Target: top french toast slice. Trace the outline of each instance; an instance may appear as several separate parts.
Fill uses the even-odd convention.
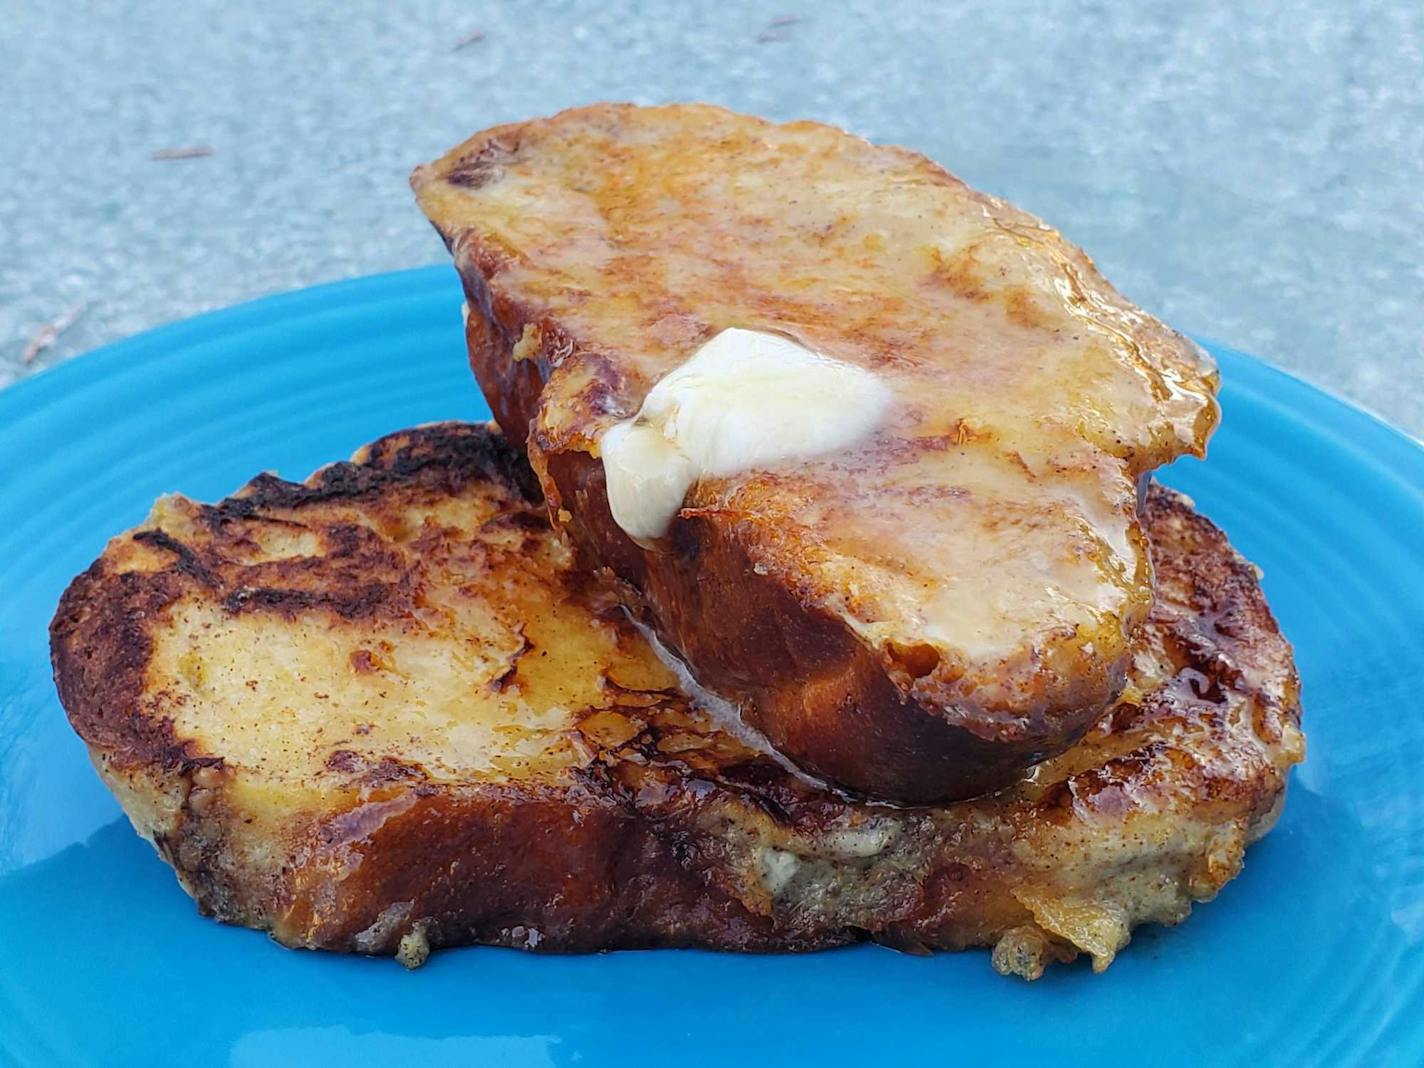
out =
[[[1021,768],[1067,747],[1122,688],[1131,640],[1152,602],[1152,571],[1137,513],[1139,485],[1153,468],[1183,453],[1201,454],[1217,418],[1215,368],[1196,346],[1124,300],[1077,249],[1035,218],[970,188],[924,157],[808,121],[779,125],[708,106],[599,105],[483,131],[411,177],[421,206],[450,246],[468,298],[467,338],[472,366],[499,422],[513,441],[525,443],[555,521],[586,563],[616,575],[623,597],[690,666],[700,682],[736,702],[777,747],[813,773],[864,794],[914,803],[971,796],[1011,780]],[[695,482],[662,539],[633,540],[611,512],[600,445],[609,429],[636,416],[651,389],[729,327],[774,334],[874,376],[892,400],[874,433],[844,450]]]

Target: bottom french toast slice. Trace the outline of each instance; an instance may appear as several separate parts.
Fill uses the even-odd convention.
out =
[[[393,434],[298,485],[264,474],[216,506],[168,496],[141,527],[117,538],[64,595],[51,629],[55,679],[72,724],[139,833],[151,841],[207,916],[270,931],[283,945],[395,955],[414,965],[433,948],[477,943],[563,951],[682,945],[754,951],[815,949],[868,939],[911,950],[991,946],[996,969],[1033,979],[1049,962],[1087,953],[1100,971],[1143,922],[1175,923],[1239,872],[1246,845],[1269,829],[1281,808],[1289,767],[1303,757],[1296,672],[1251,568],[1181,495],[1153,486],[1143,507],[1157,579],[1157,603],[1139,641],[1126,694],[1073,748],[993,796],[938,807],[904,808],[849,798],[798,776],[714,704],[687,696],[671,669],[551,532],[525,461],[490,427],[445,423]]]

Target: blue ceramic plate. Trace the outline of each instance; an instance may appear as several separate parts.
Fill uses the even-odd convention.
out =
[[[383,433],[418,422],[487,414],[464,364],[457,285],[448,269],[427,269],[311,289],[180,323],[105,349],[0,393],[0,1061],[25,1064],[228,1063],[239,1065],[362,1063],[618,1064],[675,1061],[944,1064],[1044,1060],[1056,1064],[1417,1064],[1424,1060],[1424,714],[1424,449],[1370,417],[1254,360],[1221,348],[1225,417],[1207,463],[1183,462],[1166,473],[1263,568],[1270,601],[1299,655],[1310,749],[1276,831],[1250,852],[1245,873],[1179,928],[1143,930],[1102,977],[1078,964],[1028,984],[995,976],[983,952],[919,959],[872,946],[792,958],[665,950],[563,958],[487,949],[442,952],[413,974],[390,962],[284,950],[260,934],[204,921],[97,780],[52,691],[45,628],[64,584],[166,490],[217,499],[263,468],[298,478]]]

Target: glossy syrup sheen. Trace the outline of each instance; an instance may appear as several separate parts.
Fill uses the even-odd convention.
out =
[[[1164,473],[1264,571],[1263,586],[1301,667],[1309,747],[1276,830],[1251,850],[1243,874],[1181,928],[1145,930],[1105,975],[1070,966],[1030,985],[998,978],[973,954],[919,958],[871,947],[791,958],[677,951],[552,958],[488,949],[439,954],[414,974],[391,962],[283,951],[261,935],[199,918],[167,868],[133,832],[92,770],[53,693],[45,629],[64,585],[165,491],[216,500],[265,467],[296,478],[384,433],[430,420],[484,416],[461,362],[460,288],[447,266],[289,294],[165,328],[69,363],[0,393],[0,456],[24,458],[0,476],[0,942],[0,1063],[62,1065],[201,1063],[322,1065],[363,1061],[523,1065],[814,1061],[826,1065],[1050,1060],[1059,1065],[1417,1065],[1424,1056],[1424,890],[1417,859],[1424,854],[1424,718],[1417,713],[1417,665],[1423,662],[1424,449],[1374,419],[1260,363],[1220,347],[1225,418],[1208,463],[1182,462]]]

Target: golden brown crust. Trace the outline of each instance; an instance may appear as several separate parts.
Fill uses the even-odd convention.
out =
[[[450,246],[467,291],[470,362],[500,426],[527,446],[557,526],[570,536],[587,568],[606,568],[618,591],[711,688],[743,706],[775,745],[813,773],[869,796],[919,803],[971,796],[1012,780],[1021,768],[1070,744],[1122,689],[1132,638],[1151,602],[1151,574],[1133,495],[1139,477],[1182,451],[1200,452],[1216,418],[1214,369],[1194,345],[1124,301],[1079,251],[1037,220],[968,187],[923,157],[811,123],[777,125],[707,106],[598,105],[482,132],[411,178],[422,206]],[[602,431],[637,411],[651,384],[728,325],[781,331],[876,373],[896,394],[895,414],[870,444],[791,469],[698,483],[662,546],[632,542],[610,516],[597,444]]]
[[[66,594],[52,629],[57,684],[73,724],[139,830],[152,840],[208,915],[268,930],[287,945],[392,954],[416,963],[430,947],[483,943],[552,951],[683,944],[745,950],[805,950],[870,938],[909,950],[994,945],[996,967],[1033,977],[1049,962],[1086,952],[1104,967],[1140,921],[1175,922],[1239,871],[1245,845],[1270,827],[1301,746],[1296,672],[1248,564],[1179,496],[1154,487],[1143,506],[1159,580],[1159,600],[1142,632],[1124,699],[1074,747],[995,796],[947,806],[905,809],[854,801],[809,783],[682,695],[639,635],[575,569],[544,522],[527,470],[490,430],[452,424],[396,434],[298,486],[264,476],[236,497],[211,507],[170,499],[140,531],[118,538]],[[451,650],[483,651],[457,674],[441,658]]]

